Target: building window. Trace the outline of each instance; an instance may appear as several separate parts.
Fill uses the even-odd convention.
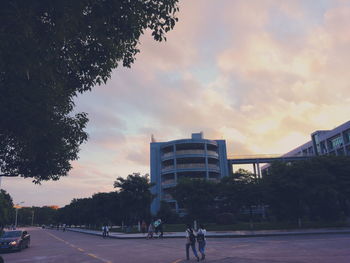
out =
[[[344,132],[344,137],[345,143],[349,143],[350,141],[350,130],[348,130]]]
[[[341,136],[336,136],[338,137],[331,138],[329,141],[329,142],[331,149],[335,149],[341,147],[343,145],[343,141]]]

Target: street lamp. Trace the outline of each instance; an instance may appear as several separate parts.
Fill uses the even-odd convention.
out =
[[[21,208],[20,204],[22,204],[25,202],[23,201],[19,203],[18,203],[14,206],[16,209],[15,220],[15,224],[14,228],[16,229],[17,228],[17,224],[18,220],[17,222],[18,216],[18,208]]]
[[[33,227],[34,223],[34,212],[35,212],[33,207],[32,214],[31,224]]]

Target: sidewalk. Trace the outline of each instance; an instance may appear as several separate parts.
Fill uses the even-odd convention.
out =
[[[331,234],[350,234],[350,228],[332,228],[327,229],[307,229],[285,230],[268,230],[246,231],[207,231],[206,238],[234,238],[257,237],[282,236],[310,235]],[[115,232],[110,232],[109,238],[124,239],[145,239],[146,236],[141,233],[133,233],[131,234]],[[67,231],[77,232],[87,234],[93,235],[102,236],[101,231],[97,231],[84,229],[74,228],[67,228]],[[164,232],[164,238],[185,238],[185,231],[183,232]]]

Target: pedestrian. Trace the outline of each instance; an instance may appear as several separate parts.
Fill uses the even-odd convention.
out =
[[[0,257],[0,263],[4,263],[4,261],[1,255]]]
[[[158,218],[157,220],[155,220],[153,224],[154,224],[154,228],[156,228],[154,230],[156,235],[158,235],[159,230],[159,226],[160,222]]]
[[[199,260],[199,258],[196,249],[195,242],[196,244],[196,239],[195,232],[190,224],[187,225],[186,236],[186,259],[189,260],[189,248],[191,247],[194,255],[196,258],[198,262]]]
[[[102,230],[102,234],[103,238],[106,238],[108,234],[108,232],[109,230],[107,225],[103,225]]]
[[[205,239],[206,234],[206,230],[202,224],[201,223],[197,232],[197,235],[198,249],[201,254],[201,260],[204,260],[205,258],[205,254],[206,238]]]
[[[152,221],[149,225],[148,229],[148,233],[146,239],[153,238],[154,227]]]
[[[146,234],[147,230],[147,224],[143,219],[141,226],[141,230],[144,236]]]
[[[161,219],[158,219],[158,230],[160,234],[159,234],[158,238],[163,238],[163,223]]]
[[[62,231],[65,232],[66,230],[66,224],[63,224],[62,227]]]

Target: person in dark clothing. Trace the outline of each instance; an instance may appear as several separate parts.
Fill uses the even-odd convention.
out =
[[[161,238],[163,238],[163,221],[162,223],[161,219],[157,220],[159,221],[158,230],[160,233],[158,237]]]
[[[197,253],[195,244],[196,242],[196,237],[195,232],[190,224],[187,225],[186,236],[186,259],[189,260],[189,248],[191,247],[194,255],[196,258],[198,262],[199,260],[199,258]]]

